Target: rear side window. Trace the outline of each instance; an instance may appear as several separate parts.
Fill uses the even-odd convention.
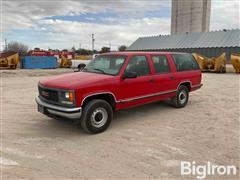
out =
[[[126,71],[129,72],[136,72],[138,76],[142,76],[150,74],[150,71],[149,66],[147,60],[145,56],[133,56],[130,60],[127,66]]]
[[[182,71],[195,70],[199,69],[199,67],[197,63],[191,54],[172,54],[173,59],[176,66],[177,71]]]
[[[153,55],[155,56],[151,56],[151,58],[153,62],[155,70],[157,74],[163,73],[167,73],[171,71],[170,70],[167,58],[165,55]]]

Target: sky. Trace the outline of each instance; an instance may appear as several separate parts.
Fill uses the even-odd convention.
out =
[[[171,0],[81,0],[6,0],[0,0],[1,10],[1,27],[0,25],[1,35],[0,41],[3,46],[5,38],[7,42],[14,41],[22,42],[31,48],[38,47],[42,49],[69,49],[74,46],[76,48],[86,48],[91,49],[91,34],[95,34],[95,49],[99,49],[103,46],[111,47],[111,50],[116,50],[119,46],[124,44],[128,46],[135,41],[138,37],[170,34],[171,18]],[[233,29],[239,28],[240,21],[239,18],[239,0],[211,0],[211,7],[210,30]]]

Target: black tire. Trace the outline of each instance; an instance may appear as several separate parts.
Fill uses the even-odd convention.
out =
[[[178,87],[177,95],[171,99],[172,103],[172,105],[176,108],[181,108],[185,107],[188,101],[189,95],[189,91],[187,87],[183,85],[180,85],[179,89]]]
[[[224,67],[220,67],[219,73],[226,73],[226,68]]]
[[[226,68],[224,66],[222,73],[226,73]]]
[[[95,133],[100,133],[106,130],[109,126],[113,118],[113,109],[109,103],[107,101],[99,99],[96,99],[89,102],[84,106],[82,115],[81,120],[81,125],[82,129],[88,133],[97,134]]]
[[[82,71],[86,66],[86,64],[79,64],[78,67],[78,71]]]

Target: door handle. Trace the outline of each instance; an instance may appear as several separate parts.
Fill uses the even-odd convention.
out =
[[[152,83],[156,81],[154,79],[150,79],[150,80],[147,81],[151,83]]]
[[[170,76],[171,81],[172,80],[175,80],[175,77],[174,76]]]

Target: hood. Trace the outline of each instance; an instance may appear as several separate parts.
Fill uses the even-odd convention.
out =
[[[61,89],[73,90],[88,86],[91,84],[97,85],[97,83],[110,82],[115,77],[113,76],[107,75],[94,73],[82,72],[74,72],[76,73],[72,73],[64,74],[47,78],[40,81],[40,84],[46,87],[52,88]]]

